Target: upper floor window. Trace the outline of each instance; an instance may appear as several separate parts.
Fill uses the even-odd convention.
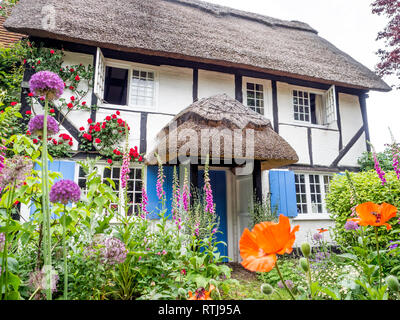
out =
[[[109,104],[150,108],[155,106],[155,92],[156,88],[155,83],[155,72],[150,70],[145,70],[128,62],[122,63],[111,61],[106,61],[100,49],[98,47],[95,73],[94,90],[95,95],[101,100]]]
[[[328,174],[314,174],[296,173],[295,176],[296,196],[297,200],[297,207],[299,215],[325,214],[328,213],[325,204],[325,199],[326,195],[329,191],[329,184],[333,177],[332,175]]]
[[[317,93],[300,90],[292,90],[293,117],[295,121],[300,121],[320,125],[328,125],[336,121],[336,111],[335,88],[333,85],[329,90],[324,93],[319,94]]]
[[[254,110],[255,111],[263,115],[264,115],[264,102],[265,104],[264,95],[264,86],[261,84],[247,82],[246,87],[246,92],[247,106]]]

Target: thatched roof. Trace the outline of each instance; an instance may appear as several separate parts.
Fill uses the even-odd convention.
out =
[[[252,159],[261,160],[263,170],[295,163],[299,160],[296,152],[287,142],[274,131],[269,120],[225,94],[220,94],[208,98],[204,98],[195,102],[175,116],[160,132],[157,136],[156,147],[145,156],[146,163],[152,165],[156,164],[157,160],[154,153],[156,152],[160,155],[163,162],[169,162],[180,156],[192,156],[204,160],[208,154],[213,164],[213,159],[221,159],[220,164],[224,163],[224,158],[231,159]],[[216,157],[215,150],[216,145],[220,153],[220,157]],[[175,148],[176,152],[171,152],[172,148]]]
[[[8,30],[40,37],[45,37],[131,52],[162,56],[271,73],[296,78],[361,89],[385,91],[390,91],[390,87],[371,71],[324,39],[318,36],[317,32],[305,23],[294,21],[285,21],[212,4],[196,0],[121,0],[117,1],[99,0],[21,0],[4,25]],[[55,28],[50,30],[42,20],[53,9],[55,13]]]

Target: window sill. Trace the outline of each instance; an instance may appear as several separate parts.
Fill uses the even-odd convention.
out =
[[[293,122],[281,123],[278,124],[280,125],[284,125],[293,126],[310,128],[317,129],[333,131],[340,131],[336,128],[333,128],[328,125],[321,125],[315,124],[299,121],[298,122],[294,121]]]
[[[297,217],[293,218],[293,221],[300,221],[323,220],[327,221],[328,220],[332,220],[329,216],[329,214],[322,214],[318,215],[298,215]]]
[[[147,112],[151,111],[153,112],[157,111],[155,106],[149,107],[137,105],[118,105],[114,104],[100,103],[99,106],[99,108],[104,108],[108,109],[119,110],[124,111],[124,110],[128,111],[143,112]]]

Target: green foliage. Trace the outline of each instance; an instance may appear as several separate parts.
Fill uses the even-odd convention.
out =
[[[395,172],[387,172],[385,176],[387,183],[383,187],[381,181],[375,171],[369,171],[357,173],[349,173],[355,188],[358,203],[351,203],[351,197],[352,191],[348,179],[344,176],[336,175],[330,185],[330,192],[326,198],[326,202],[331,218],[335,221],[335,226],[332,230],[336,241],[343,249],[357,243],[358,239],[355,232],[345,230],[344,225],[349,218],[352,212],[351,207],[361,203],[371,201],[379,204],[386,202],[400,208],[400,183],[397,179]],[[396,231],[400,230],[400,226],[397,219],[391,219],[389,223],[393,228],[391,232],[386,232],[384,227],[379,228],[380,247],[385,247],[391,240],[394,241],[398,239]],[[368,247],[375,248],[376,241],[373,235],[366,239]],[[370,235],[374,233],[369,232]]]
[[[392,171],[393,171],[392,153],[392,149],[391,147],[387,147],[383,152],[380,152],[376,154],[378,160],[381,167],[385,172]],[[362,171],[369,171],[374,169],[374,165],[375,165],[372,152],[364,152],[361,156],[357,161],[360,167],[361,172]]]
[[[254,193],[253,197],[253,201],[249,204],[249,213],[250,217],[249,226],[248,226],[250,230],[257,224],[266,221],[270,221],[277,222],[278,220],[277,212],[275,209],[273,212],[270,203],[270,198],[269,194],[263,201],[260,201],[256,199],[256,195]]]

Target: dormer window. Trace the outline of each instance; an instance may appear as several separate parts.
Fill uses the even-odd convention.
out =
[[[247,82],[246,87],[246,96],[247,106],[251,108],[253,110],[263,115],[264,115],[264,86],[261,84]]]

